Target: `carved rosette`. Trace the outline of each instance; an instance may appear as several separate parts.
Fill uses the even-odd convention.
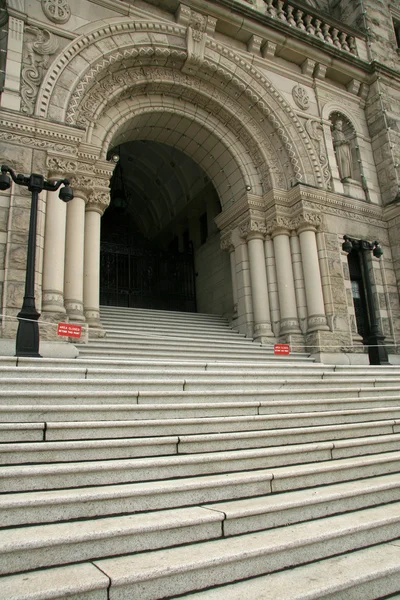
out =
[[[310,100],[306,89],[302,86],[298,84],[292,89],[292,95],[295,102],[297,106],[303,110],[308,110],[310,102]]]
[[[68,0],[41,0],[42,9],[47,18],[51,21],[57,24],[62,24],[67,23],[71,16],[71,9],[67,1]]]

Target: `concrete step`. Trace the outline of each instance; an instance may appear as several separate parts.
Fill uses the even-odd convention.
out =
[[[225,585],[199,592],[189,595],[194,600],[243,600],[247,598],[257,598],[257,600],[321,600],[328,597],[337,600],[377,600],[383,598],[400,598],[396,592],[400,587],[400,542],[398,538],[388,542],[374,545],[370,548],[361,549],[301,566],[231,584]],[[2,590],[8,600],[47,600],[51,598],[71,598],[78,600],[105,600],[109,592],[114,599],[120,588],[110,583],[110,579],[91,563],[46,569],[34,572],[2,577]],[[153,600],[159,600],[160,596],[153,596]]]
[[[51,524],[2,530],[0,542],[0,576],[24,571],[76,562],[77,555],[81,561],[90,560],[97,557],[114,556],[185,544],[222,537],[222,527],[223,515],[219,512],[200,507],[185,508],[132,515],[117,516],[74,522]]]
[[[167,337],[163,334],[157,335],[140,336],[136,335],[120,336],[111,333],[101,342],[109,346],[113,344],[120,345],[125,348],[134,348],[139,345],[144,348],[152,348],[155,346],[160,349],[167,348],[165,349],[176,348],[188,348],[209,349],[211,345],[217,349],[230,349],[234,348],[238,350],[245,349],[253,349],[264,348],[260,344],[248,339],[240,338],[231,340],[230,338],[218,337],[214,339],[198,336],[193,339],[190,335],[182,336],[172,335]],[[93,348],[99,343],[92,340],[89,344]]]
[[[348,464],[342,461],[355,460],[362,456],[364,464],[371,465],[371,460],[380,463],[378,456],[386,456],[386,462],[395,463],[395,468],[388,471],[373,471],[373,475],[398,471],[399,452],[395,450],[379,454],[379,446],[375,447],[376,454],[370,455],[370,446],[359,446],[350,441],[324,442],[280,447],[220,452],[201,453],[189,455],[176,455],[126,459],[31,465],[6,466],[0,473],[0,489],[4,492],[10,492],[58,489],[68,487],[75,487],[118,484],[167,479],[179,477],[196,477],[202,475],[229,473],[251,470],[271,469],[274,474],[275,469],[294,465],[307,466],[313,462],[322,464],[328,474],[334,465],[339,470],[344,464],[345,470]],[[279,491],[280,481],[273,482],[274,491]],[[350,458],[332,458],[346,453],[350,454]],[[347,479],[340,477],[339,482]],[[363,476],[357,473],[355,478]]]
[[[77,551],[82,560],[119,555],[238,535],[316,519],[328,515],[363,509],[379,504],[398,502],[400,494],[399,474],[387,478],[383,477],[379,482],[361,481],[342,484],[335,489],[323,488],[313,492],[313,502],[307,501],[305,491],[274,496],[177,509],[98,518],[91,520],[29,526],[3,530],[0,542],[0,575],[75,562]]]
[[[247,378],[239,376],[223,377],[204,373],[200,376],[183,376],[176,373],[165,374],[161,377],[156,376],[143,378],[139,376],[132,375],[124,378],[115,376],[107,378],[85,377],[87,373],[81,373],[81,378],[64,377],[60,372],[59,378],[51,377],[43,381],[43,377],[29,377],[31,378],[15,377],[15,371],[12,377],[0,377],[0,391],[28,391],[35,392],[45,390],[50,391],[71,391],[76,392],[78,388],[80,392],[93,391],[107,393],[116,389],[122,392],[130,391],[134,393],[142,391],[216,391],[223,392],[229,395],[233,390],[265,391],[290,389],[296,392],[316,386],[316,393],[323,395],[341,389],[355,393],[361,390],[370,390],[374,388],[382,388],[391,393],[400,390],[400,382],[394,378],[361,378],[354,380],[338,377],[333,380],[323,379],[318,375],[303,377],[296,376],[291,377],[286,375],[265,377],[257,376],[251,376]]]
[[[259,531],[317,519],[321,517],[338,514],[387,503],[400,501],[400,473],[395,474],[317,487],[310,489],[290,491],[285,493],[269,494],[257,497],[235,500],[222,501],[212,504],[205,503],[205,507],[223,514],[225,518],[223,523],[225,537],[238,535],[252,531]]]
[[[124,307],[101,305],[100,308],[100,314],[103,316],[110,314],[114,316],[120,315],[124,318],[133,318],[137,316],[141,318],[145,316],[150,316],[152,320],[163,319],[168,319],[181,322],[184,319],[193,321],[202,320],[227,322],[226,318],[218,314],[181,311],[173,311],[153,309],[128,307]]]
[[[126,597],[139,597],[143,600],[155,600],[160,598],[160,589],[165,597],[169,597],[278,571],[302,564],[308,563],[392,540],[400,537],[400,503],[395,503],[359,511],[261,532],[194,544],[188,550],[187,546],[94,561],[97,566],[108,576],[120,595],[124,593]]]
[[[348,600],[372,600],[400,598],[396,592],[400,589],[400,538],[388,542],[319,561],[302,566],[232,584],[226,585],[190,595],[191,600],[242,600],[249,598],[260,600],[319,600],[323,599]]]
[[[290,427],[290,421],[283,422],[289,426],[283,428],[271,427],[269,418],[265,416],[186,419],[145,420],[112,422],[97,421],[76,422],[47,422],[39,441],[45,440],[50,441],[102,439],[129,438],[152,436],[165,436],[176,435],[180,436],[207,435],[219,435],[223,439],[229,440],[229,435],[233,432],[240,432],[243,439],[248,435],[253,436],[261,430],[265,445],[280,445],[285,439],[288,444],[303,441],[338,439],[342,437],[358,437],[368,435],[388,434],[400,432],[400,420],[384,420],[368,421],[366,415],[365,420],[358,423],[327,425],[316,425],[313,414],[309,419],[305,420],[301,427]],[[39,431],[36,426],[32,431]]]
[[[271,493],[271,473],[265,470],[231,473],[155,481],[118,484],[72,489],[63,489],[2,494],[0,498],[0,527],[8,527],[41,523],[49,523],[110,515],[129,514],[168,509],[224,500],[253,497]]]
[[[294,427],[304,426],[310,420],[319,425],[346,423],[354,423],[366,421],[393,420],[396,426],[400,416],[399,400],[394,396],[383,397],[378,400],[371,398],[359,398],[320,400],[311,401],[289,400],[251,401],[251,398],[242,402],[228,402],[158,403],[149,402],[142,392],[139,398],[141,404],[137,404],[134,397],[130,398],[131,402],[126,404],[127,400],[111,393],[109,398],[95,393],[75,396],[59,392],[26,393],[21,392],[13,398],[11,392],[0,405],[0,423],[6,424],[11,422],[28,423],[40,423],[70,421],[116,421],[125,422],[129,421],[161,419],[210,418],[221,416],[227,419],[237,416],[268,416],[272,417],[264,422],[264,427]]]
[[[270,448],[318,442],[334,442],[331,455],[335,457],[397,450],[400,442],[400,434],[393,434],[393,424],[379,424],[366,424],[362,427],[344,426],[318,428],[315,433],[310,427],[279,431],[278,435],[275,431],[257,431],[194,435],[162,435],[158,437],[148,437],[88,440],[88,439],[33,442],[7,443],[0,444],[0,463],[6,465],[100,460],[201,453],[260,448]]]

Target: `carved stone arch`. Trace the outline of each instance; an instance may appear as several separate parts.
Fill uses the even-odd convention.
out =
[[[44,79],[37,98],[36,112],[37,116],[53,118],[62,122],[74,119],[73,114],[93,85],[107,73],[121,65],[144,65],[169,64],[178,74],[187,56],[186,39],[186,28],[172,23],[161,22],[157,23],[122,18],[117,22],[98,25],[71,43],[56,60]],[[246,108],[247,114],[270,125],[278,139],[279,149],[285,158],[280,162],[284,171],[293,170],[293,180],[289,184],[299,181],[324,188],[324,179],[317,154],[304,128],[292,109],[268,79],[240,55],[210,37],[205,44],[204,60],[196,70],[196,76],[199,80],[206,81],[220,91],[224,90],[231,100]],[[268,128],[260,144],[268,145]]]
[[[94,128],[91,143],[101,148],[101,156],[106,156],[108,150],[125,142],[134,139],[128,132],[134,129],[133,122],[153,113],[182,118],[193,125],[201,125],[202,129],[210,133],[226,153],[225,164],[220,164],[222,171],[226,163],[235,165],[236,170],[233,179],[231,175],[215,172],[215,167],[220,163],[210,154],[210,162],[197,160],[196,149],[192,154],[186,151],[199,165],[209,177],[219,194],[221,203],[223,207],[241,198],[246,192],[246,187],[250,187],[254,193],[259,192],[262,187],[259,180],[262,164],[258,170],[253,161],[249,159],[249,152],[245,145],[238,139],[234,135],[227,125],[221,122],[217,118],[202,112],[197,106],[189,105],[184,100],[172,99],[168,102],[150,98],[140,96],[125,101],[123,107],[117,106],[110,107],[109,112],[105,111]],[[175,147],[185,152],[185,139],[182,138],[182,145],[178,140]],[[119,120],[114,120],[117,112]],[[221,155],[221,151],[216,150],[217,154]],[[158,138],[153,141],[164,141]],[[151,135],[146,139],[153,139]],[[234,180],[235,186],[231,186]]]

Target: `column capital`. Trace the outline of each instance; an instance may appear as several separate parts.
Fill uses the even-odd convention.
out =
[[[267,223],[266,230],[267,235],[271,237],[272,239],[278,235],[285,235],[289,237],[291,232],[294,228],[292,219],[288,217],[278,216],[272,220]]]
[[[105,188],[97,188],[92,191],[89,195],[87,199],[86,206],[86,211],[92,211],[97,212],[102,215],[110,203],[110,193],[109,189]]]
[[[74,196],[78,196],[83,198],[87,202],[90,195],[93,191],[96,186],[96,182],[95,179],[85,174],[77,173],[70,178],[70,184],[73,190]]]
[[[294,221],[293,225],[297,232],[299,234],[305,231],[311,231],[315,232],[320,229],[323,222],[322,216],[318,214],[314,213],[304,213],[298,216]]]
[[[221,234],[220,245],[220,249],[224,251],[233,252],[235,248],[232,239],[232,233],[230,230],[230,232],[226,234],[223,237]]]
[[[247,239],[264,239],[266,231],[266,227],[264,219],[259,219],[251,218],[239,226],[239,233],[241,238]]]

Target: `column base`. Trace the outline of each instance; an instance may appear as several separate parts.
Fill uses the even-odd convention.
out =
[[[85,323],[86,321],[83,308],[83,303],[75,300],[65,300],[65,306],[70,322],[75,323]]]
[[[57,291],[44,291],[42,297],[42,313],[52,313],[60,315],[65,315],[59,320],[65,320],[66,310],[64,304],[64,299],[63,294]]]
[[[100,320],[100,315],[98,310],[94,309],[87,309],[84,313],[86,324],[88,327],[88,335],[89,339],[95,339],[102,338],[106,337],[106,332],[104,329]]]
[[[298,335],[302,335],[298,320],[295,316],[294,318],[289,318],[281,320],[280,325],[280,336],[285,336],[291,334]]]
[[[254,326],[253,338],[255,342],[258,342],[262,344],[269,345],[274,344],[276,340],[273,334],[270,323],[259,323]]]
[[[313,315],[308,317],[307,322],[307,335],[316,331],[330,331],[329,327],[327,323],[326,315]]]

